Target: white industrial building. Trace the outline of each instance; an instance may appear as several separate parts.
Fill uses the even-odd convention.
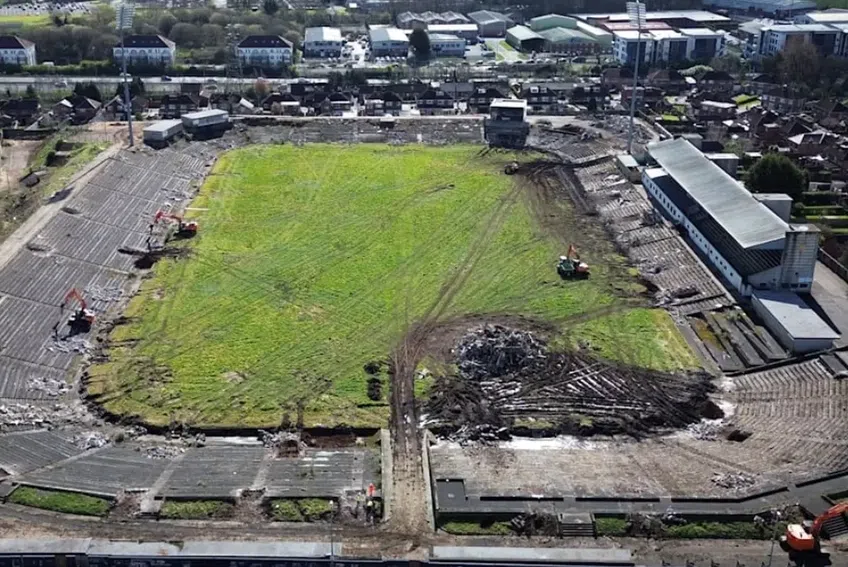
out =
[[[327,58],[340,58],[344,42],[339,28],[325,27],[312,27],[305,30],[304,38],[303,53],[304,57]]]
[[[172,41],[159,35],[131,35],[124,38],[123,48],[119,42],[113,49],[114,60],[120,62],[126,53],[127,65],[159,65],[170,66],[174,64],[176,51],[176,44]]]
[[[778,17],[786,17],[815,9],[817,5],[814,0],[705,0],[704,4],[706,7],[719,8],[747,15],[753,14],[758,15],[766,15]]]
[[[819,233],[815,226],[788,224],[788,216],[783,218],[773,211],[768,199],[756,199],[734,179],[685,139],[674,139],[650,145],[647,152],[659,167],[645,169],[642,177],[643,185],[674,221],[686,229],[692,241],[710,261],[718,272],[743,296],[748,297],[755,290],[789,290],[804,293],[810,293],[816,263]],[[782,204],[776,210],[782,213],[785,209]]]
[[[760,195],[756,198],[740,184],[687,140],[680,138],[648,145],[648,154],[658,167],[647,167],[642,174],[642,185],[660,208],[687,234],[689,239],[713,268],[742,297],[751,298],[752,304],[769,329],[789,348],[796,352],[825,349],[837,336],[796,294],[810,294],[817,260],[819,232],[815,225],[789,224],[790,210],[785,195]]]
[[[506,34],[506,30],[514,25],[513,21],[501,13],[488,10],[482,10],[467,14],[469,19],[478,26],[478,32],[481,37],[502,37]]]
[[[429,24],[426,29],[430,33],[436,33],[441,34],[454,35],[463,39],[470,43],[476,43],[479,36],[477,25],[472,23],[466,23],[464,24]]]
[[[407,34],[402,30],[392,27],[378,27],[369,29],[369,38],[372,57],[379,57],[389,56],[393,57],[407,57],[409,50],[409,40]]]
[[[14,36],[0,36],[0,63],[10,65],[31,66],[36,64],[36,51],[35,44],[31,41]]]
[[[432,55],[438,57],[465,57],[466,41],[454,35],[433,33],[428,33],[430,44],[430,50]]]

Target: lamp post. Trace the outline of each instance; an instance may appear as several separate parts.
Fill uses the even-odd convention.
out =
[[[120,34],[121,46],[122,72],[124,91],[124,107],[127,117],[128,125],[129,147],[134,146],[132,119],[132,109],[131,105],[129,84],[127,81],[127,60],[124,42],[124,31],[132,28],[134,13],[135,8],[133,4],[122,2],[118,7],[117,11],[116,26]]]
[[[628,154],[632,155],[632,145],[638,81],[639,65],[642,55],[641,51],[642,37],[641,39],[642,28],[646,20],[646,14],[645,5],[637,0],[633,2],[627,2],[626,7],[629,20],[631,24],[636,24],[637,28],[637,37],[633,87],[631,95],[631,103],[629,124],[627,150]]]

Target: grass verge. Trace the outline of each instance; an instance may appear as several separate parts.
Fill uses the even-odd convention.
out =
[[[666,525],[662,527],[662,534],[653,534],[660,539],[735,539],[770,540],[773,534],[782,535],[785,531],[787,523],[780,523],[776,528],[758,525],[753,522],[740,522],[690,522],[678,525]],[[595,518],[596,532],[598,536],[621,537],[629,535],[627,520],[619,518],[605,518]]]
[[[464,521],[448,521],[439,525],[440,529],[448,533],[455,535],[497,535],[501,536],[514,534],[509,522],[496,521],[489,523],[484,523]]]
[[[640,309],[631,318],[626,317],[643,289],[598,227],[575,215],[567,201],[544,202],[502,171],[511,154],[480,155],[480,146],[421,146],[350,145],[258,146],[223,154],[194,204],[202,232],[188,244],[195,251],[191,260],[159,262],[127,309],[129,323],[113,330],[109,362],[90,368],[87,390],[113,414],[138,415],[152,424],[166,424],[176,420],[199,426],[273,426],[303,410],[305,426],[383,426],[389,413],[385,394],[368,399],[366,364],[385,359],[413,323],[425,318],[449,321],[473,315],[519,315],[557,325],[596,310],[620,306],[622,316],[580,330],[604,356],[656,362],[668,356],[684,362],[692,357],[663,312]],[[591,280],[563,281],[554,274],[555,261],[572,238],[594,267]],[[628,333],[618,332],[617,325],[630,324]],[[650,324],[662,322],[652,337]]]
[[[26,506],[70,514],[105,517],[111,506],[111,502],[107,499],[71,492],[44,490],[26,486],[20,486],[9,496],[9,502]]]
[[[212,500],[174,501],[167,500],[163,504],[160,510],[159,517],[167,519],[224,519],[232,517],[234,509],[234,505],[228,502]]]
[[[272,519],[276,521],[293,522],[311,522],[329,519],[335,512],[335,506],[332,500],[313,498],[305,498],[303,499],[274,499],[269,502],[269,513]]]

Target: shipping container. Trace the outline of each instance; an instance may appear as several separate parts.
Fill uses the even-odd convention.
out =
[[[220,110],[205,110],[186,114],[181,117],[182,123],[184,127],[187,131],[191,131],[202,128],[219,127],[229,123],[229,115],[226,111]]]
[[[166,142],[183,132],[183,125],[182,121],[178,119],[173,120],[166,120],[157,122],[144,128],[143,133],[143,138],[145,142]]]

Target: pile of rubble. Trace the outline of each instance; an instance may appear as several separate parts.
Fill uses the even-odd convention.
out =
[[[722,488],[736,490],[743,490],[752,486],[756,483],[756,479],[742,472],[737,472],[735,473],[715,473],[711,479],[712,483]]]
[[[106,286],[92,285],[85,288],[84,293],[87,298],[92,302],[96,301],[110,303],[120,301],[124,295],[124,290],[119,285],[111,286]]]
[[[507,328],[499,325],[491,326],[487,325],[464,336],[454,350],[460,371],[464,377],[477,380],[521,372],[545,359],[545,343],[529,332]]]
[[[525,423],[542,424],[549,434],[598,435],[624,434],[639,438],[686,428],[705,419],[721,420],[723,413],[708,397],[714,389],[710,376],[704,373],[667,373],[615,364],[583,353],[552,353],[547,351],[545,342],[530,332],[498,326],[488,326],[471,331],[461,338],[454,350],[458,371],[457,375],[436,377],[423,412],[427,417],[427,425],[437,434],[459,442],[507,439],[512,429]]]
[[[83,450],[87,450],[104,447],[109,444],[109,439],[102,433],[94,431],[89,431],[76,434],[72,439],[72,443]]]
[[[43,428],[52,429],[59,426],[74,423],[74,424],[91,423],[96,421],[85,409],[82,405],[72,405],[54,403],[45,405],[27,404],[0,404],[0,431],[25,429],[30,428]]]
[[[148,459],[167,460],[175,458],[185,452],[185,448],[177,445],[167,444],[152,446],[143,448]]]
[[[32,376],[27,379],[26,388],[28,392],[42,392],[46,397],[55,398],[59,397],[71,390],[71,386],[66,381],[42,376]]]
[[[273,449],[278,457],[287,456],[295,457],[303,455],[307,447],[306,443],[301,438],[299,432],[289,431],[283,431],[271,432],[260,430],[259,432],[260,438],[265,448]]]

